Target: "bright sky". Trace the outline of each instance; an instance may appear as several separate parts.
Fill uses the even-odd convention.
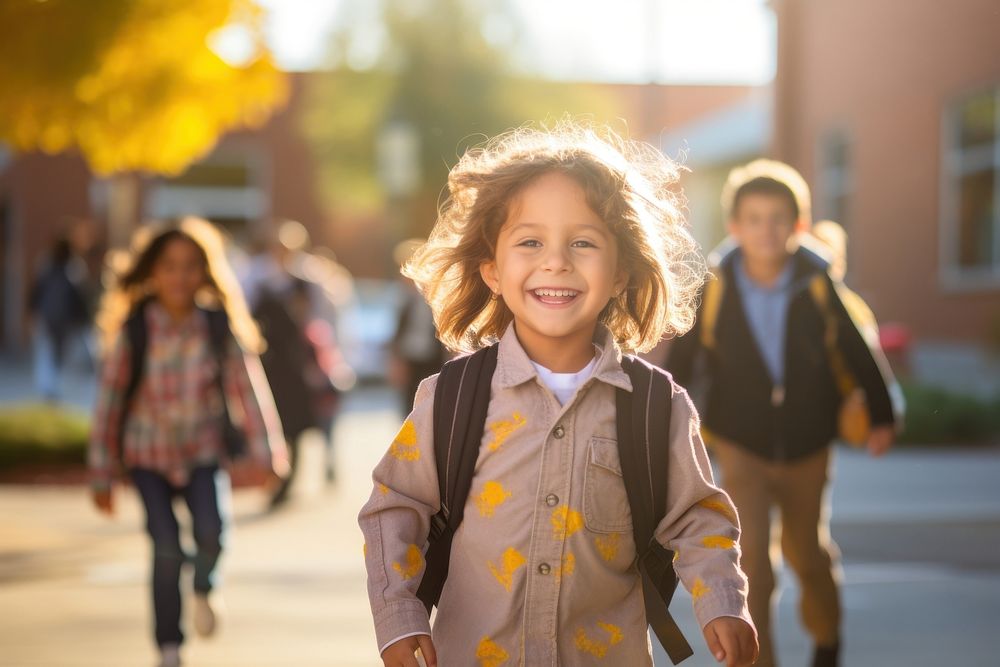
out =
[[[773,79],[775,31],[773,14],[762,0],[506,0],[514,9],[524,37],[524,50],[515,54],[517,62],[527,71],[558,79],[631,82],[708,83],[764,83]],[[270,11],[268,38],[281,66],[290,70],[315,69],[327,64],[325,57],[329,31],[350,15],[352,21],[364,23],[372,15],[374,3],[369,0],[257,0]],[[363,66],[371,54],[360,52],[352,55],[352,65]],[[500,38],[509,30],[508,25],[488,24],[489,29]],[[380,36],[377,28],[371,28],[370,50],[375,53]]]

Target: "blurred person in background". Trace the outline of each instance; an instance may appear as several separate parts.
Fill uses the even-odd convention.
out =
[[[200,636],[213,635],[218,624],[217,569],[229,520],[230,484],[225,467],[242,461],[274,479],[287,474],[287,456],[278,418],[257,357],[263,345],[224,254],[221,236],[208,221],[187,218],[161,226],[141,229],[126,269],[104,297],[98,319],[107,354],[102,367],[89,450],[93,500],[99,510],[110,515],[114,509],[113,479],[116,469],[122,468],[141,497],[153,552],[152,580],[155,633],[161,667],[179,666],[182,640],[180,575],[187,558],[181,546],[173,499],[183,497],[190,512],[196,553],[194,557],[194,628]]]
[[[333,456],[333,424],[340,400],[340,394],[331,377],[344,362],[329,325],[324,321],[313,317],[308,282],[293,277],[288,289],[278,292],[266,287],[261,290],[253,314],[267,343],[267,348],[261,359],[276,405],[290,454],[290,473],[276,489],[270,502],[274,508],[288,501],[291,484],[300,465],[301,440],[304,433],[315,428],[322,434],[326,448],[326,478],[329,484],[336,478]]]
[[[771,627],[774,585],[772,537],[780,540],[780,550],[800,580],[800,615],[814,643],[813,667],[830,667],[840,664],[841,614],[838,585],[839,553],[829,534],[828,486],[832,443],[837,436],[842,397],[832,364],[834,351],[865,392],[868,424],[867,445],[872,456],[882,456],[893,443],[895,419],[885,380],[864,338],[844,308],[823,261],[799,242],[809,225],[809,190],[800,175],[786,164],[759,159],[730,173],[722,197],[733,247],[716,261],[713,280],[705,287],[694,328],[671,345],[666,367],[683,387],[699,380],[708,382],[702,415],[703,431],[721,469],[721,482],[738,509],[741,526],[742,564],[750,581],[749,606],[761,640],[758,666],[776,665]],[[771,509],[779,509],[780,531],[772,532]],[[815,297],[815,291],[825,295],[823,305]]]
[[[34,362],[36,389],[46,401],[59,401],[61,376],[69,348],[76,338],[82,338],[91,320],[91,313],[88,301],[88,273],[86,265],[76,254],[69,238],[61,236],[54,241],[43,266],[31,288],[29,299],[29,309],[32,319],[35,347]]]
[[[390,346],[390,362],[389,379],[399,392],[402,411],[405,415],[411,409],[420,383],[426,378],[438,372],[447,358],[446,350],[438,339],[432,310],[414,283],[408,278],[400,277],[401,294],[400,303],[397,312],[396,328]],[[400,268],[409,260],[415,250],[423,243],[425,239],[410,239],[397,244],[393,254],[394,260]]]
[[[253,253],[245,265],[241,278],[254,317],[260,321],[268,349],[262,359],[290,449],[291,472],[272,497],[272,507],[281,506],[288,498],[292,482],[299,468],[300,438],[307,430],[317,429],[323,440],[326,453],[326,480],[333,483],[336,474],[333,453],[333,424],[341,394],[354,387],[356,376],[342,351],[340,319],[341,311],[353,295],[353,282],[347,270],[319,249],[311,250],[309,233],[301,223],[293,220],[280,220],[271,224],[256,238]]]

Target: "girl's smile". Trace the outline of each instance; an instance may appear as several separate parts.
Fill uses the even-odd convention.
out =
[[[528,291],[532,295],[539,301],[546,306],[559,307],[564,306],[572,302],[581,292],[575,290],[544,287]]]

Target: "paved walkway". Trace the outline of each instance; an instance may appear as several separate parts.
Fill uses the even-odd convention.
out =
[[[848,450],[839,454],[834,499],[834,532],[845,554],[846,666],[982,666],[998,664],[994,639],[1000,620],[1000,448],[972,450],[901,450],[878,462]],[[235,494],[236,527],[224,566],[227,611],[220,636],[208,642],[194,638],[185,646],[186,665],[200,667],[379,666],[366,596],[356,512],[368,495],[370,470],[395,432],[398,418],[388,392],[367,390],[351,397],[338,429],[339,486],[323,489],[319,446],[306,447],[304,476],[287,511],[266,515],[262,495],[252,490]],[[0,486],[0,667],[144,666],[154,664],[146,587],[148,548],[141,529],[141,509],[131,492],[121,494],[118,516],[109,521],[92,512],[82,488]],[[785,665],[807,665],[809,646],[796,621],[794,580],[787,576],[780,606],[779,650]],[[686,594],[680,591],[673,608],[697,650],[690,667],[714,664],[699,640]]]

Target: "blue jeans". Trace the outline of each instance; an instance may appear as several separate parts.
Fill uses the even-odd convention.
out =
[[[228,475],[216,466],[192,469],[187,486],[177,488],[158,472],[138,468],[131,471],[132,480],[143,501],[147,517],[147,530],[152,542],[153,552],[152,582],[156,640],[159,645],[182,642],[180,578],[182,567],[186,561],[194,560],[194,591],[206,595],[216,584],[216,569],[223,545],[226,525],[229,521],[229,503],[230,485]],[[173,510],[173,499],[179,495],[183,496],[191,514],[196,553],[193,559],[189,559],[182,550],[179,534],[179,526]]]

